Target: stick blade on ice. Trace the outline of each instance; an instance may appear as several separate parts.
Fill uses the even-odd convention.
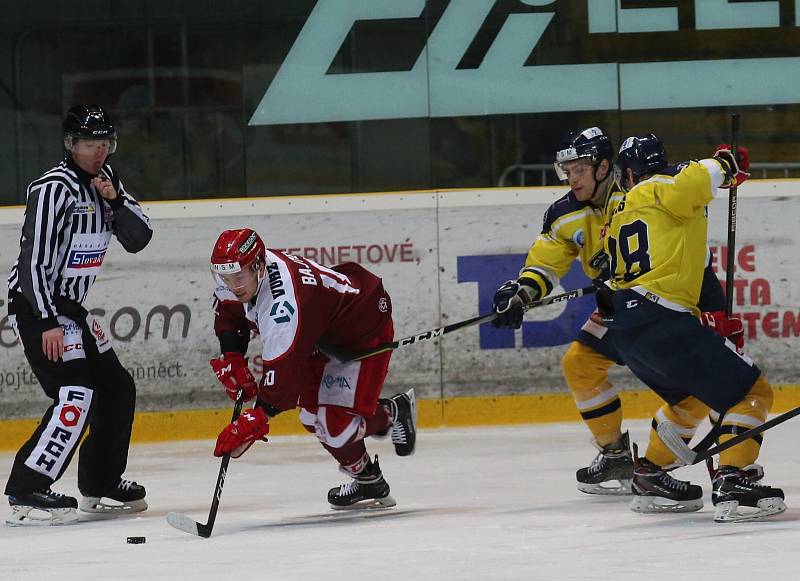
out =
[[[690,465],[694,464],[698,454],[688,446],[681,436],[675,424],[668,419],[659,423],[657,427],[657,432],[659,437],[662,441],[676,456],[678,461],[685,465]]]
[[[169,512],[166,517],[168,524],[177,529],[197,536],[208,536],[200,534],[202,525],[185,515],[173,512]]]

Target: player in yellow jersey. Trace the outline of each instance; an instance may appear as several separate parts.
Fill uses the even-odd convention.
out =
[[[587,277],[592,279],[608,277],[608,260],[603,248],[601,233],[606,223],[603,208],[616,205],[622,198],[622,192],[614,186],[612,177],[613,147],[608,137],[597,126],[567,134],[555,157],[555,167],[559,178],[569,183],[571,190],[549,207],[545,214],[542,231],[531,247],[518,280],[505,283],[496,293],[494,307],[499,314],[493,322],[497,327],[520,328],[523,316],[523,304],[549,294],[578,258]],[[588,494],[629,494],[633,468],[628,435],[622,432],[622,408],[618,389],[608,381],[608,371],[615,364],[623,364],[619,354],[606,336],[607,330],[596,313],[586,322],[562,358],[563,372],[580,414],[593,436],[594,443],[600,451],[590,466],[578,469],[576,476],[578,489]],[[704,311],[718,311],[724,308],[724,296],[716,276],[709,266],[706,273],[700,308]],[[741,325],[737,332],[743,336]]]
[[[622,145],[614,167],[615,180],[626,195],[614,208],[609,208],[610,219],[604,243],[610,259],[611,279],[598,291],[597,300],[612,341],[630,369],[666,402],[654,417],[653,426],[666,419],[675,423],[688,438],[709,409],[724,415],[720,440],[724,442],[740,432],[763,423],[772,405],[772,389],[758,367],[729,341],[701,324],[697,307],[707,255],[707,206],[719,189],[743,182],[750,162],[744,157],[741,171],[729,149],[718,150],[713,158],[668,165],[664,146],[653,134],[626,138]],[[761,436],[722,452],[717,469],[709,462],[716,522],[761,518],[785,511],[782,489],[756,484],[744,471],[759,455]],[[702,508],[702,487],[673,478],[666,470],[676,459],[652,429],[645,457],[634,459],[632,510],[642,512],[684,512]],[[753,508],[740,513],[742,505]]]

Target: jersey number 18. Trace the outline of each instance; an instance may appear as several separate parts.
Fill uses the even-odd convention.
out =
[[[617,270],[618,264],[618,258],[622,260],[625,270],[622,276],[623,280],[631,281],[652,269],[649,252],[648,224],[641,220],[637,220],[622,226],[619,231],[619,242],[613,237],[608,237],[608,247],[611,261],[610,268],[613,278],[620,275]]]

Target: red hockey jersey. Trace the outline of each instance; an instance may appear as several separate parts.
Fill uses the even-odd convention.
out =
[[[226,287],[215,288],[215,332],[232,331],[245,337],[251,329],[260,335],[262,343],[263,374],[258,398],[280,410],[291,409],[297,405],[305,391],[314,397],[319,388],[321,372],[328,359],[318,353],[318,346],[324,345],[350,352],[374,347],[378,342],[388,340],[385,329],[391,329],[391,301],[379,278],[356,263],[347,263],[330,268],[322,266],[310,260],[273,249],[266,249],[266,275],[254,300],[242,305]]]

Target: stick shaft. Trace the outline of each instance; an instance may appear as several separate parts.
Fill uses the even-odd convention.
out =
[[[172,526],[187,533],[196,535],[205,538],[209,538],[213,529],[214,524],[219,505],[228,465],[230,460],[230,454],[225,454],[222,459],[215,488],[207,523],[200,523],[183,514],[171,512],[167,514],[166,520]],[[233,410],[231,422],[235,421],[239,417],[244,401],[244,391],[240,393]]]
[[[727,259],[726,264],[726,314],[729,318],[732,314],[734,292],[734,282],[736,234],[737,218],[737,185],[732,185],[729,190],[728,219]],[[732,135],[731,150],[734,157],[738,160],[739,116],[738,112],[731,115],[731,131]]]
[[[743,432],[724,442],[706,451],[698,453],[694,461],[695,464],[703,461],[710,457],[720,453],[740,443],[745,440],[756,436],[800,414],[800,406],[773,418],[756,427]]]
[[[408,345],[431,340],[465,327],[492,321],[498,314],[493,312],[488,314],[479,316],[418,334],[403,338],[393,342],[382,344],[374,348],[361,352],[346,355],[336,352],[336,349],[325,346],[322,350],[325,354],[332,356],[342,362],[359,360]],[[589,286],[572,290],[558,295],[554,295],[531,303],[526,306],[526,310],[569,300],[596,292],[595,286]]]
[[[216,517],[225,480],[228,466],[231,457],[229,452],[223,456],[218,476],[210,509],[207,523],[203,528],[197,527],[202,536],[206,537],[210,536]],[[240,415],[244,400],[244,393],[242,392],[236,402],[232,415],[231,422],[234,422]]]

